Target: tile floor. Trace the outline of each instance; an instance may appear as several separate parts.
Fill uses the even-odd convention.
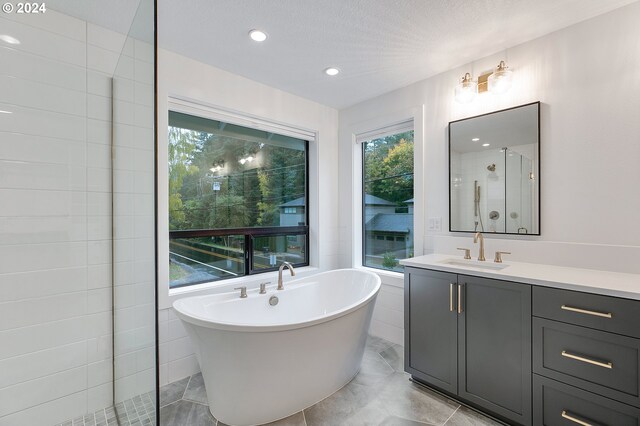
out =
[[[342,389],[315,405],[282,420],[268,424],[272,426],[383,426],[419,426],[423,425],[454,426],[496,426],[500,424],[434,392],[424,388],[409,381],[409,375],[403,372],[403,348],[375,337],[369,337],[361,369],[358,375]],[[160,426],[227,426],[217,420],[209,413],[204,385],[201,374],[195,375],[162,387],[160,391]]]
[[[150,392],[135,397],[117,404],[113,407],[102,409],[90,414],[60,423],[56,426],[156,426],[155,397],[155,392]]]

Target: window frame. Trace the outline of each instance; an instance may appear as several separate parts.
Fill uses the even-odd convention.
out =
[[[381,271],[393,273],[399,272],[384,268],[368,265],[366,263],[367,232],[366,231],[366,209],[365,198],[366,194],[365,187],[365,144],[375,139],[407,132],[413,132],[414,156],[413,160],[414,164],[414,171],[413,176],[414,180],[413,195],[415,199],[415,167],[416,163],[415,146],[415,124],[413,120],[407,120],[403,122],[370,131],[363,134],[357,135],[357,141],[360,145],[361,157],[360,183],[361,185],[361,239],[361,267],[370,268],[377,271]],[[396,242],[395,237],[384,233],[384,242],[391,241]],[[414,234],[415,241],[415,215],[413,222]]]
[[[311,196],[310,189],[311,171],[310,167],[311,143],[317,139],[317,132],[308,131],[227,110],[215,108],[189,100],[170,96],[168,104],[166,125],[169,125],[168,118],[170,111],[191,115],[206,119],[226,122],[252,129],[262,130],[293,137],[304,141],[305,149],[305,207],[304,211],[305,225],[289,226],[257,227],[213,229],[173,230],[165,229],[167,253],[167,266],[169,261],[169,242],[175,238],[188,238],[235,235],[244,235],[244,275],[213,280],[209,279],[172,286],[168,274],[166,286],[169,298],[175,290],[182,291],[199,288],[206,284],[223,285],[237,279],[255,278],[261,274],[277,271],[279,267],[257,269],[253,267],[253,241],[255,237],[274,236],[305,235],[305,257],[304,262],[294,263],[293,267],[312,267],[311,229],[309,204]],[[168,226],[168,210],[166,214]],[[164,175],[168,178],[168,172]]]
[[[253,266],[253,242],[256,237],[267,236],[276,236],[305,235],[305,257],[304,262],[294,263],[293,267],[300,267],[309,266],[309,208],[305,208],[305,221],[306,225],[290,226],[252,227],[231,228],[184,230],[169,230],[169,242],[174,239],[206,237],[214,237],[236,235],[244,236],[244,276],[249,276],[278,270],[278,266],[270,268],[255,269]],[[305,139],[305,207],[309,206],[309,141]],[[207,279],[178,285],[171,286],[171,281],[169,281],[169,289],[183,288],[212,281]],[[219,278],[213,282],[219,282],[224,281],[235,277]]]
[[[425,168],[427,164],[424,145],[425,137],[425,115],[426,107],[423,103],[415,106],[386,113],[362,118],[345,128],[342,134],[341,139],[350,141],[351,166],[352,182],[348,195],[351,200],[349,216],[349,227],[352,238],[350,244],[351,265],[355,268],[360,268],[372,271],[381,277],[383,284],[403,288],[403,273],[387,270],[373,268],[363,265],[362,261],[364,230],[363,223],[363,163],[361,141],[376,135],[380,130],[408,121],[413,121],[414,140],[414,257],[420,256],[425,253],[425,240],[428,236],[425,229]]]

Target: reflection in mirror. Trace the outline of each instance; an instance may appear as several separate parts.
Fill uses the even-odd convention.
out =
[[[478,232],[539,235],[539,102],[453,122],[449,126],[450,160],[450,232]]]

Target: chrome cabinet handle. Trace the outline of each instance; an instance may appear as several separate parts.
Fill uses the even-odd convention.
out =
[[[593,426],[592,424],[579,419],[575,417],[570,415],[567,411],[563,410],[561,414],[562,417],[566,419],[582,426]]]
[[[459,314],[463,312],[462,305],[463,301],[462,300],[462,289],[463,285],[458,285],[458,308],[457,310]]]
[[[573,312],[580,313],[588,315],[596,316],[606,318],[612,318],[612,313],[606,313],[595,311],[587,310],[569,306],[567,305],[563,305],[562,304],[561,309]]]
[[[455,284],[454,283],[450,283],[449,298],[449,311],[452,312],[455,310],[454,305],[453,297],[454,292],[454,288]]]
[[[614,368],[611,362],[602,362],[591,359],[570,353],[563,350],[561,353],[562,356],[565,357],[586,363],[590,364],[609,369],[610,369]]]

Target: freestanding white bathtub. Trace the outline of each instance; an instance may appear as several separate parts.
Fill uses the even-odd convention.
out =
[[[256,425],[284,418],[312,405],[337,391],[352,379],[359,371],[375,301],[381,284],[380,278],[374,273],[352,269],[331,271],[300,279],[285,282],[285,290],[277,291],[274,286],[267,288],[267,294],[258,294],[257,290],[249,290],[247,298],[241,299],[238,292],[191,297],[176,301],[173,306],[191,338],[202,372],[211,412],[221,422],[236,426]],[[277,305],[271,307],[269,300],[273,295],[279,299]]]

